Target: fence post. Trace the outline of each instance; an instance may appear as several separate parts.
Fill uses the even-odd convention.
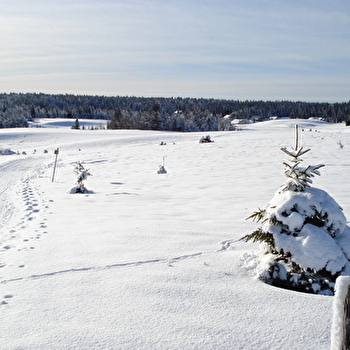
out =
[[[53,172],[52,177],[52,182],[54,182],[55,172],[56,171],[57,159],[59,152],[59,148],[58,148],[54,151],[55,157]]]
[[[331,350],[350,350],[350,276],[339,276],[336,281],[334,298],[333,305],[333,315],[331,337]]]
[[[343,327],[343,333],[342,350],[346,350],[350,349],[350,299],[349,301],[350,295],[350,285],[348,285],[346,294],[344,302],[344,306]]]

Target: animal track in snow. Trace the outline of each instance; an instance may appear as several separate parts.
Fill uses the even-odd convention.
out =
[[[11,213],[12,217],[6,228],[5,225],[0,233],[0,267],[8,269],[22,269],[25,265],[23,262],[23,257],[22,252],[34,250],[42,238],[47,232],[45,215],[50,210],[48,201],[44,198],[43,193],[40,189],[32,183],[30,178],[20,181],[8,191],[10,197],[7,202],[12,205],[12,209]],[[9,263],[9,259],[12,261],[15,256],[17,263]],[[17,256],[10,252],[16,252]]]
[[[14,297],[13,296],[12,294],[6,294],[8,295],[4,295],[3,298],[2,302],[0,304],[2,305],[6,305],[8,304],[8,300]]]
[[[20,224],[22,229],[24,229],[28,226],[32,224],[40,215],[42,213],[47,212],[48,206],[43,199],[37,188],[33,187],[28,180],[23,182],[23,186],[21,190],[21,194],[23,201],[22,209],[25,214],[21,219],[21,223]],[[41,221],[38,228],[43,228],[43,222]]]
[[[147,260],[130,262],[122,263],[111,264],[103,266],[94,266],[68,269],[50,272],[46,273],[15,278],[0,281],[0,284],[4,284],[12,282],[22,281],[27,280],[41,279],[71,273],[77,273],[89,271],[98,271],[126,267],[132,267],[158,263],[164,263],[168,265],[166,266],[172,267],[172,264],[179,261],[200,256],[205,254],[203,251],[198,253],[188,254],[172,258],[163,258]]]

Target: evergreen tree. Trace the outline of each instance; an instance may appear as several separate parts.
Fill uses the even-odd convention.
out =
[[[345,122],[346,126],[350,126],[350,115],[347,115],[345,119]]]
[[[33,105],[30,112],[31,118],[30,116],[31,120],[31,121],[35,120],[36,116],[36,112],[34,107]]]
[[[117,108],[114,112],[113,116],[112,116],[110,121],[107,122],[107,129],[120,129],[122,126],[122,113],[120,109],[121,108]]]
[[[70,190],[70,193],[85,193],[89,192],[86,188],[84,184],[84,181],[86,181],[88,177],[93,175],[89,172],[89,169],[84,168],[83,162],[77,161],[74,167],[74,171],[77,176],[76,183],[74,187]]]
[[[160,130],[161,126],[160,109],[160,105],[157,101],[153,100],[152,99],[151,105],[148,112],[149,113],[150,121],[150,128],[154,130]]]
[[[298,130],[297,128],[295,147],[290,150],[284,148],[280,149],[292,159],[285,163],[285,174],[287,179],[269,203],[262,209],[257,210],[248,218],[263,224],[258,229],[242,238],[246,241],[253,240],[261,243],[261,255],[257,269],[259,277],[265,282],[275,285],[311,293],[333,294],[335,279],[344,272],[350,257],[350,229],[346,224],[346,219],[341,208],[329,194],[323,190],[311,187],[313,177],[320,174],[318,170],[322,165],[302,167],[302,156],[309,152],[298,145]]]
[[[72,129],[76,129],[76,130],[80,129],[80,124],[78,118],[76,118],[75,121],[74,126],[73,124]]]

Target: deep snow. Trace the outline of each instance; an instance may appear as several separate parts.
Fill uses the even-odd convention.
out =
[[[254,254],[258,251],[258,244],[238,242],[239,238],[257,228],[256,224],[245,220],[254,210],[268,202],[284,180],[282,161],[286,159],[279,148],[292,146],[295,121],[277,120],[245,126],[241,131],[209,133],[214,143],[200,144],[199,139],[205,134],[125,130],[72,130],[61,123],[59,127],[0,130],[0,147],[27,154],[0,156],[0,213],[1,217],[0,240],[0,348],[5,350],[22,349],[121,349],[267,349],[330,349],[333,297],[298,293],[272,287],[255,278]],[[322,175],[314,180],[314,186],[326,190],[343,207],[346,218],[350,215],[348,179],[350,143],[350,130],[343,125],[334,125],[313,121],[297,121],[303,128],[302,143],[312,150],[304,158],[310,164],[323,163]],[[84,184],[93,194],[68,194],[75,181],[74,166],[75,161],[82,161],[92,174]],[[54,157],[53,151],[59,147],[58,167],[55,180],[51,182]],[[156,173],[165,158],[166,175]]]

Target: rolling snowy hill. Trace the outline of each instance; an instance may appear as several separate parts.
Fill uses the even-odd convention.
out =
[[[206,134],[127,130],[72,130],[64,124],[36,128],[0,130],[0,148],[13,150],[19,154],[0,156],[0,310],[0,347],[5,350],[22,349],[138,350],[213,349],[329,349],[333,297],[298,293],[269,286],[256,279],[254,256],[258,249],[258,244],[240,242],[239,238],[252,231],[258,225],[245,220],[256,208],[264,206],[272,197],[284,180],[282,161],[286,158],[279,148],[292,145],[294,125],[298,123],[303,129],[301,143],[312,150],[304,158],[312,164],[325,163],[321,177],[314,179],[314,186],[326,190],[343,207],[345,216],[350,216],[348,175],[350,167],[350,131],[342,124],[329,124],[316,121],[277,120],[245,126],[239,131],[209,133],[213,143],[199,144],[199,139]],[[86,182],[90,194],[68,194],[75,181],[74,164],[81,160],[92,174]],[[54,151],[59,148],[56,174],[53,181]],[[156,174],[164,160],[167,174]]]

